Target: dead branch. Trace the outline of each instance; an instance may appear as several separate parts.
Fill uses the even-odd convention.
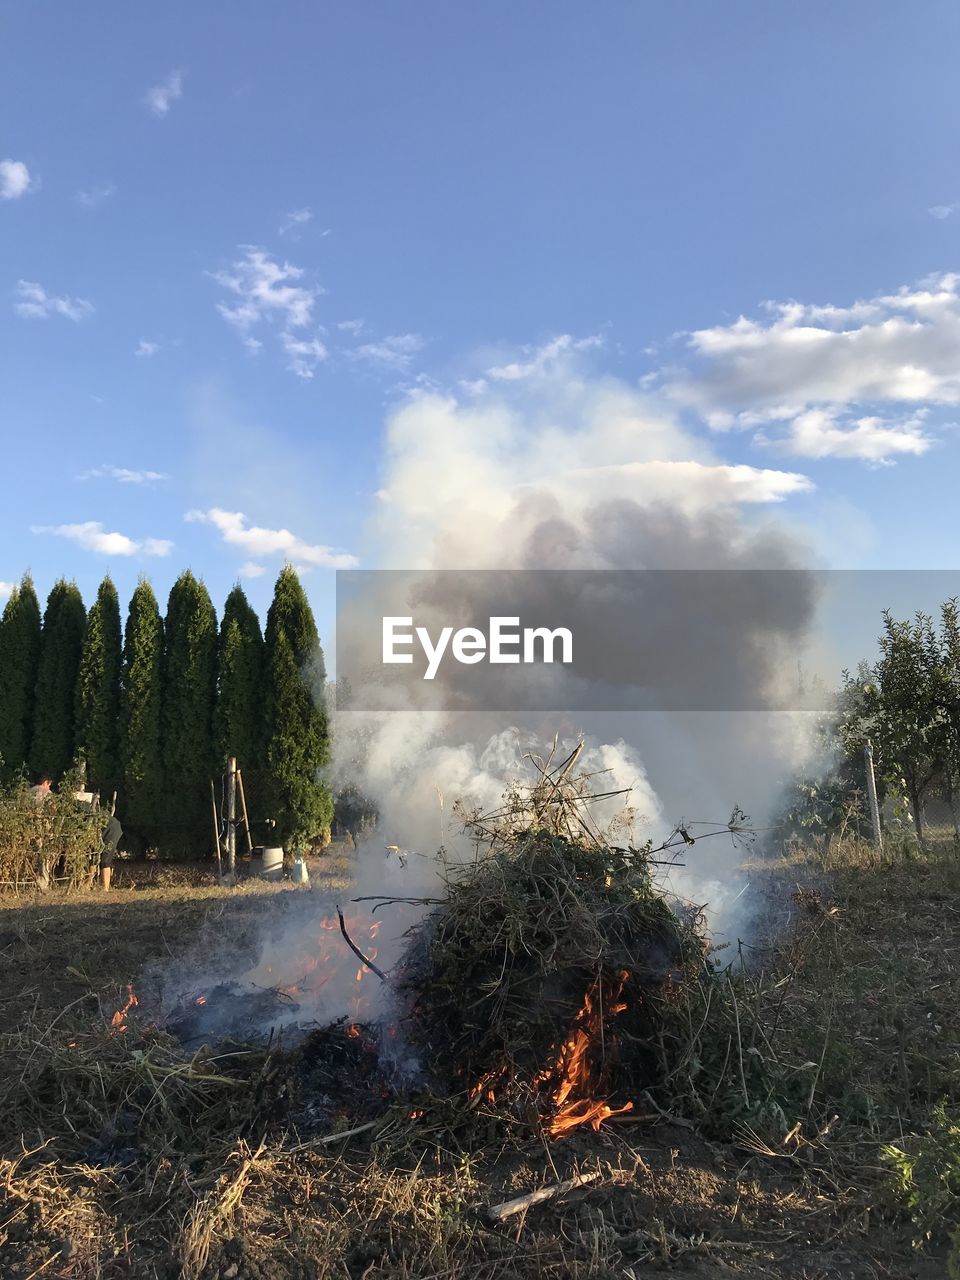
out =
[[[290,1154],[302,1152],[316,1147],[330,1144],[340,1140],[347,1139],[374,1128],[380,1121],[374,1120],[349,1129],[315,1138],[285,1149]]]
[[[600,1171],[592,1171],[576,1175],[570,1179],[542,1188],[523,1196],[486,1208],[486,1214],[492,1222],[497,1223],[523,1211],[595,1181],[601,1177]]]
[[[384,982],[388,981],[386,975],[373,961],[366,957],[349,936],[342,912],[338,905],[337,912],[341,932],[347,944],[364,965],[377,975]]]

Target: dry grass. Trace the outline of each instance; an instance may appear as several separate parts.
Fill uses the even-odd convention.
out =
[[[726,1275],[822,1280],[943,1275],[943,1263],[918,1257],[889,1194],[879,1151],[884,1141],[922,1131],[937,1100],[960,1101],[955,1012],[960,1005],[960,865],[952,861],[834,867],[797,859],[756,869],[779,913],[790,910],[793,925],[777,947],[746,951],[745,971],[689,1007],[689,1052],[660,1093],[604,1130],[549,1144],[527,1131],[461,1147],[441,1102],[390,1109],[373,1128],[331,1143],[291,1131],[278,1106],[291,1087],[291,1063],[260,1051],[231,1056],[187,1055],[169,1038],[131,1021],[125,1035],[110,1031],[110,1015],[122,1002],[124,983],[151,961],[178,952],[215,916],[242,952],[263,912],[283,912],[291,890],[259,884],[236,891],[185,885],[0,902],[0,1269],[2,1277],[270,1280],[404,1280],[599,1277],[633,1280],[663,1268],[685,1280]],[[580,1169],[600,1172],[596,1183],[495,1228],[481,1208],[569,1176]],[[692,1128],[656,1116],[657,1106]]]

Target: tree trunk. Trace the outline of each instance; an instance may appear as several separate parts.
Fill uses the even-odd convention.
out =
[[[919,849],[924,852],[926,848],[923,827],[922,804],[922,796],[920,790],[911,784],[908,788],[910,798],[913,820]]]
[[[955,840],[960,840],[960,817],[957,810],[957,800],[956,787],[953,779],[951,778],[946,781],[945,786],[946,797],[950,811]]]

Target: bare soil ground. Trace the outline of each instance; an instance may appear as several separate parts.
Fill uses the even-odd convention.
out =
[[[788,976],[792,1050],[819,1066],[812,1089],[818,1116],[833,1108],[838,1119],[821,1141],[812,1107],[799,1115],[810,1141],[777,1146],[761,1138],[756,1120],[694,1123],[678,1109],[665,1116],[644,1104],[595,1134],[579,1132],[556,1144],[495,1128],[466,1142],[440,1105],[415,1118],[399,1107],[380,1126],[329,1143],[314,1135],[302,1142],[262,1118],[288,1086],[281,1065],[258,1054],[192,1058],[149,1028],[111,1036],[108,1020],[148,961],[179,953],[212,922],[242,954],[266,914],[286,911],[300,889],[252,882],[231,890],[214,886],[203,869],[123,864],[112,891],[0,899],[0,1278],[259,1280],[457,1280],[672,1277],[806,1280],[945,1277],[945,1262],[935,1246],[921,1255],[911,1245],[912,1228],[894,1202],[879,1153],[882,1142],[916,1131],[936,1100],[960,1097],[960,865],[950,856],[934,862],[829,867],[803,859],[753,868],[775,918],[792,918],[785,943],[754,957],[757,1003]],[[597,1172],[593,1184],[493,1225],[483,1208],[578,1173]],[[336,854],[314,866],[315,883],[337,889],[349,882],[348,857]]]

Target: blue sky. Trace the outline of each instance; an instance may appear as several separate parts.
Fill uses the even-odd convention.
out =
[[[283,558],[297,562],[328,634],[335,564],[384,562],[383,496],[404,475],[410,430],[434,441],[432,407],[445,397],[467,407],[448,430],[487,430],[470,406],[490,406],[524,388],[523,422],[535,435],[568,383],[623,387],[675,421],[691,457],[746,493],[750,520],[761,507],[807,535],[821,564],[858,568],[953,568],[960,380],[960,210],[960,9],[953,3],[672,3],[340,4],[235,0],[228,4],[5,5],[0,23],[0,324],[4,478],[0,520],[0,583],[31,569],[43,594],[60,573],[76,578],[88,600],[108,568],[125,598],[144,571],[163,597],[184,565],[204,576],[218,605],[239,574],[261,611]],[[648,435],[615,458],[622,479],[635,446],[648,467],[661,461]],[[394,517],[405,529],[422,500],[407,492]],[[682,458],[676,432],[665,457]]]

